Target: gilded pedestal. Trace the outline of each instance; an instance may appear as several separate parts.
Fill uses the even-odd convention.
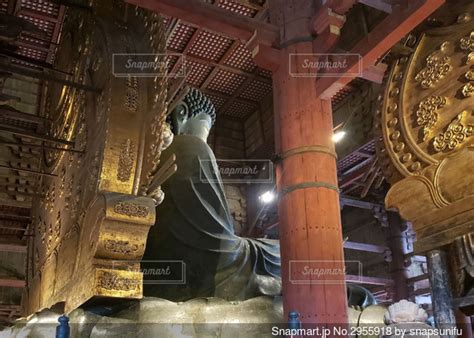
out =
[[[54,67],[69,74],[70,80],[94,87],[95,91],[86,91],[53,83],[45,83],[41,104],[43,116],[52,119],[47,131],[50,137],[74,142],[74,152],[45,150],[43,161],[45,171],[55,176],[42,178],[33,212],[32,236],[28,244],[28,256],[27,287],[24,297],[25,314],[63,302],[67,312],[92,299],[103,297],[138,298],[142,297],[142,276],[138,265],[144,251],[149,228],[155,221],[155,201],[146,194],[161,153],[163,124],[166,108],[166,84],[164,64],[156,69],[157,77],[115,76],[112,72],[115,53],[155,53],[158,61],[163,61],[164,31],[161,19],[155,15],[146,15],[129,7],[127,12],[122,1],[101,1],[93,4],[91,11],[68,8]]]
[[[408,37],[404,42],[407,51],[412,51],[411,55],[402,55],[395,61],[388,79],[380,113],[381,119],[383,147],[380,153],[386,175],[393,185],[385,198],[387,207],[398,209],[403,218],[413,223],[417,238],[415,252],[425,252],[449,243],[458,237],[473,231],[474,202],[474,98],[472,94],[474,58],[474,7],[471,1],[453,1],[440,8],[431,21]]]

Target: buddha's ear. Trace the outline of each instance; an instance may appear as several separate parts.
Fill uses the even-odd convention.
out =
[[[186,104],[182,103],[180,103],[174,107],[169,116],[169,121],[171,126],[174,133],[175,134],[179,134],[182,129],[183,125],[185,124],[188,119],[188,108]]]

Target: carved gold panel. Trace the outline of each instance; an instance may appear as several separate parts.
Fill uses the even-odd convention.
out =
[[[379,151],[383,169],[392,186],[386,198],[387,207],[397,208],[405,219],[413,222],[417,237],[414,250],[426,250],[450,241],[468,231],[468,227],[446,228],[445,222],[452,217],[461,217],[458,212],[467,217],[469,208],[474,208],[473,203],[464,205],[474,192],[469,187],[470,181],[467,176],[473,177],[474,165],[471,156],[474,143],[474,99],[471,94],[474,83],[472,75],[474,68],[474,4],[470,1],[448,2],[435,13],[431,25],[427,24],[405,39],[405,46],[413,51],[411,55],[403,55],[396,59],[387,80],[380,111],[380,116],[383,145]],[[455,199],[453,194],[460,194]]]
[[[149,228],[155,221],[155,201],[145,194],[159,160],[166,109],[166,91],[165,62],[157,77],[114,76],[112,72],[113,53],[151,53],[164,62],[164,31],[162,19],[154,14],[146,14],[140,10],[125,10],[123,1],[93,1],[91,12],[69,8],[61,34],[60,44],[55,60],[55,68],[70,74],[69,80],[97,90],[85,90],[50,82],[45,82],[40,114],[52,120],[46,131],[51,137],[74,143],[71,145],[60,145],[73,151],[45,150],[43,161],[45,171],[55,176],[42,178],[38,198],[33,204],[34,234],[28,245],[28,278],[24,301],[25,314],[63,302],[68,312],[95,297],[115,297],[138,298],[142,296],[142,277],[137,263],[143,255]],[[59,146],[54,142],[48,142],[49,147]]]

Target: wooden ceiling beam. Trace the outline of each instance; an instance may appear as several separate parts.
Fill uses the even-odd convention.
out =
[[[9,238],[10,239],[4,238],[0,238],[0,252],[11,252],[22,253],[26,253],[27,246],[26,245],[26,241],[22,240]]]
[[[344,244],[344,249],[347,249],[359,251],[376,253],[383,254],[390,251],[390,249],[386,246],[370,244],[355,242],[349,241],[345,241]]]
[[[28,131],[20,130],[14,129],[16,128],[11,128],[2,124],[0,124],[0,131],[10,133],[17,135],[23,136],[28,138],[32,138],[37,140],[50,142],[59,144],[67,146],[74,146],[75,142],[67,140],[64,140],[53,137],[32,132]]]
[[[224,99],[227,100],[231,97],[230,96],[224,93],[219,92],[214,90],[208,89],[201,89],[201,91],[205,94],[213,95]],[[255,107],[256,110],[258,107],[258,103],[254,101],[249,100],[240,98],[235,98],[234,101],[238,101],[244,104],[247,104]],[[240,123],[240,118],[239,121]]]
[[[205,89],[210,83],[218,72],[221,67],[226,65],[223,64],[228,57],[237,49],[240,44],[240,42],[238,41],[234,41],[230,47],[229,47],[210,73],[202,84],[200,89]]]
[[[368,210],[372,210],[376,208],[383,208],[383,205],[378,203],[371,202],[359,200],[351,197],[342,195],[340,198],[340,201],[341,205],[345,206],[349,206]]]
[[[25,232],[27,229],[28,223],[25,223],[20,221],[2,220],[0,218],[0,229],[4,229],[8,230],[19,231]]]
[[[4,105],[5,106],[0,106],[0,113],[2,113],[2,116],[11,118],[23,121],[35,123],[42,123],[46,121],[51,121],[51,119],[23,112],[14,108],[10,106]]]
[[[358,2],[365,5],[376,9],[387,13],[392,13],[393,9],[392,5],[383,0],[358,0]]]
[[[0,169],[9,170],[15,171],[28,174],[45,176],[52,177],[57,177],[57,175],[49,173],[38,171],[33,170],[28,168],[15,167],[15,166],[0,165]]]
[[[16,15],[16,14],[21,7],[21,1],[19,0],[8,0],[7,11],[8,14],[12,15]]]
[[[0,303],[0,311],[4,311],[11,312],[11,311],[20,312],[21,310],[21,305],[17,304],[4,304]]]
[[[357,1],[358,0],[326,0],[325,5],[326,6],[331,9],[336,13],[342,15],[346,14],[349,10]]]
[[[23,288],[27,285],[26,284],[24,280],[14,279],[0,278],[0,287],[22,288]]]
[[[18,14],[42,20],[56,23],[58,22],[58,18],[52,15],[51,15],[37,11],[25,8],[21,8],[18,12]]]
[[[216,62],[203,58],[195,56],[185,55],[185,60],[189,60],[194,62],[206,64],[210,66],[215,67],[233,73],[245,76],[254,76],[258,80],[270,84],[272,83],[272,80],[268,78],[258,75],[253,74],[255,73],[248,72],[232,66],[226,65],[220,62]],[[169,52],[174,53],[179,53],[178,51],[172,50],[168,50]]]
[[[65,14],[65,7],[64,5],[60,5],[57,18],[55,24],[50,42],[48,55],[47,56],[46,60],[49,64],[53,62],[53,57],[56,50],[56,47],[59,42],[59,40],[62,24]]]
[[[12,196],[21,196],[26,197],[39,196],[39,194],[30,192],[20,191],[14,190],[9,190],[4,188],[0,186],[0,193],[3,193]]]
[[[180,20],[175,18],[170,18],[171,22],[168,27],[165,33],[166,39],[166,44],[168,45],[172,38],[174,34],[180,23]]]
[[[340,190],[346,188],[351,185],[355,182],[363,178],[367,171],[367,170],[372,162],[374,162],[369,159],[368,159],[363,162],[365,165],[360,167],[355,171],[349,174],[340,176],[339,186]]]
[[[359,54],[361,57],[358,62],[354,61],[349,66],[346,73],[340,76],[319,78],[316,85],[316,89],[322,99],[328,100],[348,84],[358,73],[360,61],[364,70],[376,63],[377,59],[385,53],[412,30],[426,19],[438,8],[446,1],[444,0],[414,0],[409,2],[406,7],[399,6],[395,6],[392,12],[365,37],[357,43],[355,47],[351,50],[350,54]]]
[[[37,187],[26,184],[22,184],[6,182],[0,182],[0,187],[6,188],[21,189],[26,189],[33,190]],[[0,217],[2,216],[0,213]]]
[[[31,209],[31,202],[20,201],[11,199],[1,198],[0,199],[0,205],[27,209]],[[21,177],[25,179],[31,179],[29,178]]]
[[[229,98],[222,106],[217,113],[221,113],[226,111],[234,102],[238,98],[240,94],[245,91],[253,80],[253,77],[248,77],[247,79],[243,81],[241,85],[237,88]]]
[[[346,273],[346,281],[349,282],[357,284],[378,285],[393,285],[394,283],[392,279],[376,277],[361,276],[355,275],[347,275]]]
[[[260,10],[264,9],[267,2],[266,2],[262,5],[261,5],[250,0],[234,0],[232,1],[238,3],[247,7],[249,7],[255,10]]]
[[[199,0],[124,0],[128,3],[134,5],[175,18],[192,23],[201,27],[227,36],[231,38],[246,42],[249,41],[257,30],[263,42],[268,45],[273,45],[278,43],[279,31],[276,26],[248,17],[234,13],[209,3]]]
[[[386,71],[388,67],[387,64],[383,63],[378,63],[380,64],[370,66],[362,72],[361,78],[378,84],[382,84],[385,74]]]

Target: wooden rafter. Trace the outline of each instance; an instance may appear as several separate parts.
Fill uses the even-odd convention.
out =
[[[361,56],[361,60],[359,62],[354,61],[349,66],[346,73],[339,77],[327,77],[318,79],[316,86],[317,93],[321,93],[320,97],[328,100],[355,78],[359,68],[359,63],[362,62],[362,68],[365,69],[375,64],[378,58],[388,51],[394,45],[422,22],[446,1],[444,0],[411,0],[406,7],[396,6],[391,13],[350,51],[351,54],[357,54]]]
[[[392,285],[395,283],[392,279],[376,277],[361,276],[355,275],[347,275],[346,273],[346,281],[349,282],[358,284],[377,285]]]
[[[4,238],[0,238],[0,252],[10,252],[25,253],[26,251],[26,241],[22,240],[9,238],[9,239]]]
[[[271,79],[258,75],[255,74],[232,66],[224,64],[223,62],[216,62],[203,58],[196,56],[186,55],[185,57],[187,61],[188,60],[199,63],[203,63],[213,67],[216,67],[223,70],[236,74],[246,76],[253,76],[260,81],[267,83],[271,83]],[[172,50],[168,50],[169,52],[176,53],[177,51]]]
[[[18,14],[20,14],[24,16],[28,16],[34,18],[44,21],[47,21],[57,23],[58,21],[58,17],[48,14],[33,10],[26,8],[21,8],[18,12]]]
[[[207,77],[201,86],[201,89],[206,89],[209,84],[214,78],[217,74],[219,70],[226,66],[223,63],[238,47],[240,44],[240,42],[236,41],[235,40],[216,64],[211,72]]]
[[[25,281],[23,280],[16,279],[0,278],[0,287],[5,287],[20,288],[24,288],[26,285]]]
[[[279,34],[277,27],[255,19],[237,14],[200,0],[124,0],[128,3],[169,16],[177,18],[186,21],[204,28],[224,35],[234,39],[247,42],[254,34],[258,30],[262,40],[269,45],[276,44]]]
[[[220,108],[220,112],[224,112],[229,108],[232,106],[232,105],[236,100],[248,87],[251,83],[257,76],[255,72],[247,76],[247,79],[242,82],[239,87],[235,90],[231,96],[224,105]],[[227,57],[234,49],[239,48],[234,43],[228,50],[225,55],[221,59],[221,61],[224,61]],[[256,18],[260,18],[263,12],[263,11],[257,14]],[[258,104],[256,110],[260,109],[259,105]],[[245,148],[245,143],[244,145],[244,150]]]
[[[206,94],[213,95],[222,98],[226,100],[230,97],[229,96],[220,92],[214,90],[208,89],[202,89],[201,91]],[[258,103],[254,101],[236,97],[235,99],[234,97],[234,101],[243,103],[244,104],[253,106],[256,110],[258,107]]]
[[[233,93],[229,98],[225,104],[220,108],[219,112],[224,112],[229,108],[231,107],[233,103],[237,100],[239,96],[250,84],[254,79],[252,78],[254,77],[247,77],[242,83]]]
[[[387,13],[391,13],[393,9],[392,5],[383,0],[358,0],[358,2],[376,9]]]
[[[52,63],[53,58],[56,47],[56,45],[58,42],[61,29],[61,25],[63,21],[65,14],[65,6],[61,5],[59,8],[57,20],[55,21],[55,25],[53,31],[50,42],[48,54],[46,60],[47,62]]]
[[[348,241],[344,241],[344,249],[347,249],[359,251],[376,253],[383,254],[388,251],[390,251],[390,249],[386,246],[377,245],[362,243]]]

